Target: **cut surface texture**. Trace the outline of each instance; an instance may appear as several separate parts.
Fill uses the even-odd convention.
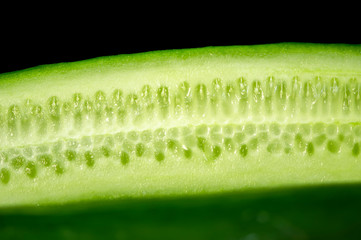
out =
[[[83,200],[200,194],[302,185],[353,182],[361,182],[361,45],[334,45],[283,43],[268,45],[218,47],[150,52],[145,53],[103,57],[78,62],[39,66],[35,68],[0,75],[0,206],[64,203]]]

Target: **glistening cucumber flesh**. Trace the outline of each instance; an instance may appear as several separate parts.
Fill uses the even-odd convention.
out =
[[[40,66],[35,68],[0,75],[0,206],[48,204],[87,200],[155,196],[171,196],[291,186],[305,186],[315,184],[361,182],[360,150],[361,146],[361,45],[336,45],[283,43],[267,45],[219,47],[149,52],[145,53],[104,57],[83,61]]]

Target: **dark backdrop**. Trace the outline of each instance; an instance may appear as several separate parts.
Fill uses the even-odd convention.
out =
[[[121,21],[110,24],[106,22],[80,22],[72,24],[64,24],[60,21],[56,23],[43,21],[37,22],[25,19],[19,24],[8,26],[6,22],[1,23],[2,27],[0,38],[0,73],[18,70],[44,64],[81,60],[99,56],[167,49],[246,44],[259,44],[290,41],[299,42],[344,43],[361,43],[361,39],[356,31],[349,31],[341,26],[334,25],[331,29],[321,25],[297,25],[293,24],[287,25],[286,19],[282,24],[264,21],[259,24],[249,25],[241,19],[231,24],[224,22],[211,22],[207,21],[187,24],[180,23],[176,24],[165,19],[161,22],[147,21],[147,19],[137,22],[127,22]]]

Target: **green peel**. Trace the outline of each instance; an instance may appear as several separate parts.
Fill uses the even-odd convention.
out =
[[[361,139],[361,45],[339,45],[283,43],[266,45],[218,47],[162,51],[105,57],[76,62],[48,65],[0,75],[0,206],[43,205],[103,199],[157,197],[193,195],[340,183],[358,183],[361,179],[360,149]]]

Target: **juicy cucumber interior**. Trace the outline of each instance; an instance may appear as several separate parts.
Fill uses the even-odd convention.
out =
[[[361,178],[360,150],[361,142],[361,45],[332,45],[283,43],[268,45],[220,47],[149,52],[145,53],[104,57],[83,61],[40,66],[35,68],[0,75],[0,206],[62,203],[73,201],[127,197],[185,195],[286,186],[350,182],[359,182]]]

